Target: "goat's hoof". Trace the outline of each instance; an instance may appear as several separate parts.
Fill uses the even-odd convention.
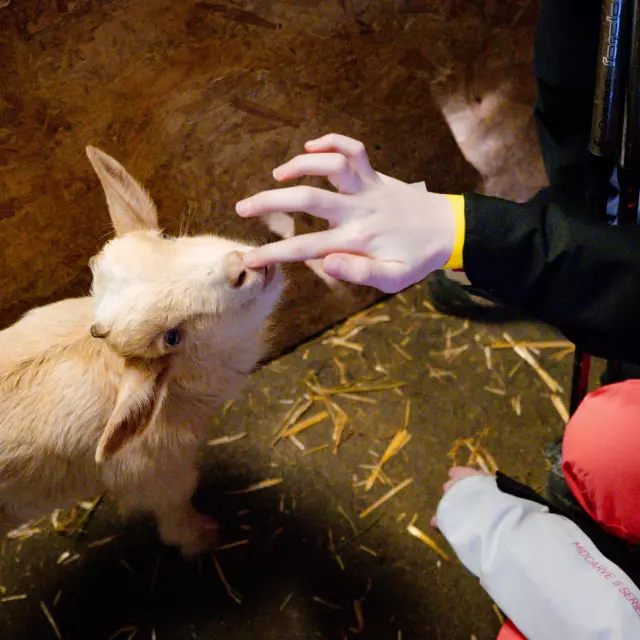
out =
[[[219,542],[219,525],[217,521],[205,514],[195,513],[190,519],[181,526],[179,532],[174,536],[170,536],[174,539],[164,541],[170,544],[176,545],[185,559],[191,559],[203,553],[211,551],[216,547]]]

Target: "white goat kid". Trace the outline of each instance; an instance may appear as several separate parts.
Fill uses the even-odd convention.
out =
[[[264,352],[268,319],[283,290],[283,278],[277,269],[246,270],[241,254],[251,247],[211,235],[171,238],[159,231],[156,207],[145,190],[113,158],[89,146],[88,156],[102,184],[116,235],[90,263],[94,278],[91,297],[69,299],[29,311],[19,322],[0,332],[0,520],[13,525],[70,505],[107,489],[124,515],[139,511],[154,513],[163,542],[178,546],[186,557],[205,551],[215,542],[217,522],[193,509],[190,501],[197,484],[196,450],[217,407],[234,397]]]

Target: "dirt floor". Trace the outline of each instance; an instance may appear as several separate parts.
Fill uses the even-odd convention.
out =
[[[533,324],[479,325],[441,316],[429,309],[422,284],[384,302],[266,366],[209,433],[214,442],[203,450],[203,473],[198,507],[218,517],[223,525],[223,548],[214,554],[232,591],[228,594],[211,556],[189,564],[158,542],[151,522],[121,523],[107,501],[99,505],[80,536],[50,534],[51,524],[22,541],[5,540],[0,558],[0,637],[15,640],[56,638],[42,607],[46,606],[64,640],[126,638],[169,640],[260,639],[397,639],[493,640],[500,625],[490,600],[454,557],[443,538],[429,527],[451,459],[448,453],[458,439],[482,437],[482,461],[490,466],[492,457],[502,470],[541,488],[545,479],[544,445],[560,435],[564,424],[538,374],[511,349],[484,349],[503,340],[505,330],[516,340],[559,340],[554,331]],[[308,396],[327,394],[348,416],[337,453],[333,455],[333,423],[328,417],[296,435],[273,444],[287,414]],[[396,432],[406,425],[412,439],[384,466],[385,480],[396,487],[409,478],[414,481],[364,518],[358,516],[391,488],[379,481],[367,492],[362,484]],[[566,391],[571,360],[565,347],[543,348],[535,358]],[[432,538],[449,557],[444,559],[406,530],[415,517],[415,526]],[[295,423],[326,411],[325,402],[318,398]],[[267,479],[275,484],[252,492],[241,492]],[[214,439],[244,434],[241,438],[221,445]],[[398,387],[358,392],[361,385]],[[457,462],[467,462],[469,450],[458,451]],[[79,520],[88,513],[80,507]]]

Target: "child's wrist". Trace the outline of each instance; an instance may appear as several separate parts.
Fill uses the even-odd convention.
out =
[[[454,226],[454,235],[452,251],[447,261],[441,269],[461,269],[463,266],[463,251],[465,236],[465,207],[464,196],[444,194],[448,200],[452,210]]]

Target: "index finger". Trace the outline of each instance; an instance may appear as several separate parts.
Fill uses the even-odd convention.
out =
[[[348,197],[340,194],[317,188],[305,186],[298,186],[287,188],[264,191],[236,203],[236,212],[243,217],[253,217],[276,212],[305,212],[328,221],[332,224],[336,224],[344,218],[349,209]]]
[[[313,259],[321,258],[336,251],[341,247],[339,235],[335,230],[328,230],[319,232],[304,234],[261,246],[246,253],[243,257],[244,264],[250,268],[258,268],[272,264],[290,262],[296,262]]]

